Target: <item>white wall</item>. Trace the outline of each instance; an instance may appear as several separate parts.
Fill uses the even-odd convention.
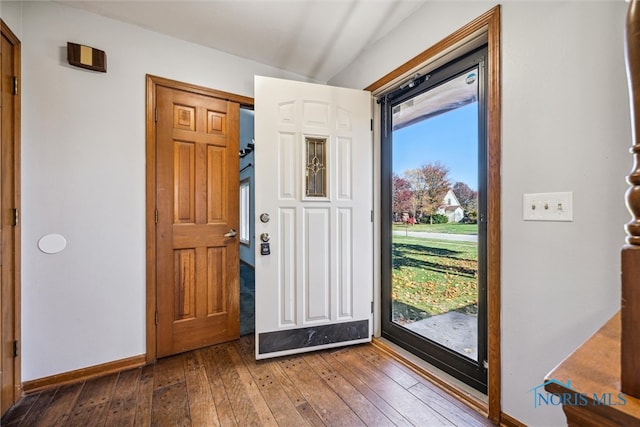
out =
[[[16,36],[20,39],[22,38],[22,10],[20,2],[12,2],[0,1],[0,17]]]
[[[623,52],[623,29],[627,4],[623,1],[565,2],[506,2],[502,8],[502,274],[502,410],[531,426],[565,425],[566,421],[560,408],[533,408],[533,396],[528,391],[542,382],[545,375],[619,309],[620,287],[619,249],[624,242],[623,224],[629,217],[624,206],[625,176],[632,167],[627,148],[631,145],[628,100]],[[402,27],[362,54],[353,64],[331,80],[330,84],[363,88],[494,6],[491,2],[432,2],[408,19]],[[574,191],[574,221],[570,223],[535,223],[522,221],[522,193],[551,191]]]
[[[22,260],[22,351],[23,381],[34,379],[145,353],[145,74],[152,74],[252,97],[254,74],[303,80],[301,76],[292,75],[270,67],[50,2],[22,2],[22,181]],[[66,41],[81,43],[106,51],[108,72],[104,74],[71,67],[66,62]],[[39,237],[49,233],[60,233],[67,239],[68,247],[57,255],[45,255],[36,247]]]

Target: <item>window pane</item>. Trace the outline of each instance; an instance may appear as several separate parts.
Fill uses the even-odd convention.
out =
[[[240,227],[239,234],[240,242],[244,244],[250,244],[250,226],[249,222],[250,202],[250,188],[249,181],[247,180],[240,183]]]
[[[395,106],[392,113],[393,162],[392,203],[393,214],[392,235],[392,322],[475,361],[478,360],[478,233],[477,217],[478,201],[478,69],[474,68]]]
[[[315,138],[305,137],[306,147],[306,197],[327,197],[326,186],[326,181],[327,177],[326,170],[326,138]]]

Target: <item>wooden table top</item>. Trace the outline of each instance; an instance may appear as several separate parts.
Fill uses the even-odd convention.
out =
[[[571,394],[578,393],[583,396],[570,400],[569,406],[573,406],[576,410],[582,407],[591,412],[607,418],[614,422],[626,425],[640,423],[640,399],[621,393],[620,366],[620,351],[621,321],[619,311],[599,330],[574,352],[563,361],[545,377],[545,390],[550,393],[562,394],[567,393]]]

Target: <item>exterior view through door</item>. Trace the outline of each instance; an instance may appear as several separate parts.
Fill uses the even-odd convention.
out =
[[[373,241],[371,96],[369,92],[257,76],[255,80],[255,146],[256,264],[256,358],[260,359],[356,343],[370,342],[372,333]]]
[[[383,287],[382,326],[383,336],[409,349],[431,363],[485,393],[487,388],[487,360],[486,247],[486,114],[484,93],[486,74],[484,67],[486,49],[479,49],[430,73],[416,78],[382,98],[382,189],[383,193],[382,248]]]

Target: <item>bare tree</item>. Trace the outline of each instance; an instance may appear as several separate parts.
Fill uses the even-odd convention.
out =
[[[462,182],[456,182],[452,189],[456,196],[461,206],[465,212],[468,212],[477,209],[477,199],[478,195],[477,191],[472,190],[468,185]]]
[[[449,169],[445,166],[438,162],[426,164],[419,168],[410,170],[406,173],[408,180],[412,183],[413,192],[417,210],[432,216],[442,204],[447,191],[452,187],[448,178]]]

